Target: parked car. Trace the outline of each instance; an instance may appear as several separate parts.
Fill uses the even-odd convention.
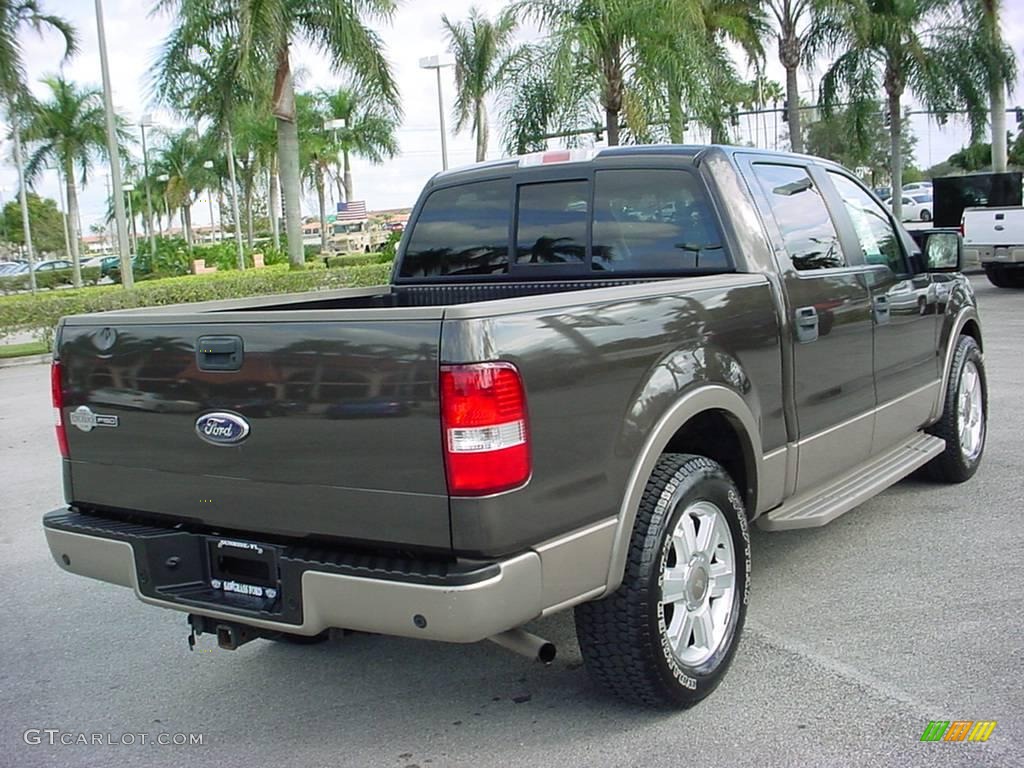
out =
[[[932,194],[924,192],[913,192],[902,195],[902,221],[922,221],[927,222],[932,220]],[[892,210],[892,198],[885,200],[887,206]]]
[[[932,182],[928,181],[923,181],[919,182],[914,182],[902,185],[902,191],[905,193],[925,192],[930,193],[932,192]]]
[[[964,239],[965,253],[977,260],[985,272],[988,279],[993,285],[1003,288],[1024,288],[1024,207],[1019,206],[969,207],[964,210],[961,227]]]
[[[64,317],[56,329],[52,384],[67,504],[42,519],[52,557],[66,571],[129,587],[145,603],[189,614],[190,643],[207,633],[228,650],[258,638],[312,640],[342,629],[463,643],[486,639],[547,662],[555,646],[522,628],[529,621],[571,608],[587,671],[615,694],[645,705],[689,707],[716,689],[736,653],[751,593],[751,522],[772,531],[825,525],[920,467],[942,482],[966,482],[983,461],[987,407],[980,318],[971,285],[958,271],[963,246],[957,230],[918,231],[919,245],[854,175],[828,160],[735,147],[631,146],[588,152],[546,152],[439,173],[425,186],[399,247],[390,285]],[[248,399],[257,386],[261,403],[250,413]],[[897,630],[865,624],[865,634]]]
[[[34,263],[33,268],[35,272],[45,272],[64,269],[71,269],[73,264],[69,261],[61,259],[53,259],[36,262]]]

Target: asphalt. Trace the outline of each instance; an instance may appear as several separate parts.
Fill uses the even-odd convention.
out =
[[[754,576],[751,608],[737,658],[720,690],[687,713],[637,711],[608,697],[586,678],[568,614],[538,622],[533,629],[559,644],[559,659],[547,669],[487,643],[467,647],[358,635],[311,648],[257,641],[234,652],[218,651],[204,638],[200,652],[188,652],[184,615],[145,606],[124,589],[67,575],[51,562],[40,527],[40,514],[62,504],[46,365],[0,369],[0,766],[431,766],[858,766],[1024,766],[1024,624],[1021,603],[1024,424],[1020,395],[1024,372],[1024,292],[1000,291],[974,276],[983,316],[990,397],[990,433],[983,467],[971,482],[955,487],[908,479],[822,529],[753,535]],[[987,743],[920,743],[928,720],[996,720],[998,724]],[[44,728],[131,744],[49,744]],[[202,745],[166,746],[139,743],[162,734],[202,734]]]

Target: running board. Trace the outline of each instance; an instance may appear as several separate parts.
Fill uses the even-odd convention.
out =
[[[772,531],[823,526],[874,496],[925,464],[945,449],[945,440],[933,436],[919,433],[884,453],[871,458],[865,463],[821,488],[787,501],[780,507],[760,517],[757,522],[761,529]]]

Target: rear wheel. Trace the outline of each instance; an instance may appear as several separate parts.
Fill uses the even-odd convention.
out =
[[[981,462],[987,434],[987,385],[983,359],[977,343],[971,336],[960,336],[955,347],[942,418],[927,431],[946,440],[946,450],[926,465],[927,472],[933,479],[953,483],[963,482],[973,476]]]
[[[926,209],[921,211],[920,216],[921,221],[926,222],[930,221],[932,217],[931,212]]]
[[[622,585],[608,598],[578,606],[575,611],[577,634],[588,673],[613,693],[628,700],[652,706],[686,708],[699,702],[717,687],[731,663],[742,628],[748,600],[750,551],[746,513],[736,486],[720,464],[700,456],[667,453],[660,458],[645,488],[632,534]]]
[[[1011,287],[1009,279],[1005,269],[1002,265],[984,265],[986,276],[991,284],[997,287],[1004,288]]]

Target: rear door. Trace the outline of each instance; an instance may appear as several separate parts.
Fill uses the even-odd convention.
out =
[[[864,275],[865,268],[858,254],[846,254],[834,220],[836,201],[825,194],[821,169],[796,158],[754,157],[740,161],[775,248],[776,262],[782,276],[791,331],[790,346],[799,453],[796,492],[812,488],[867,459],[871,449],[875,399],[872,356],[872,306]]]
[[[416,309],[329,310],[330,314],[296,311],[272,313],[196,313],[162,321],[160,314],[91,316],[66,320],[58,353],[62,363],[69,445],[71,502],[88,507],[142,512],[231,531],[406,544],[447,549],[450,544],[447,492],[441,450],[437,382],[441,308]],[[117,419],[91,429],[76,428],[74,413],[78,408]],[[249,427],[242,440],[226,425],[229,421]],[[228,414],[226,421],[199,422],[211,414]],[[76,420],[88,428],[88,417]]]

